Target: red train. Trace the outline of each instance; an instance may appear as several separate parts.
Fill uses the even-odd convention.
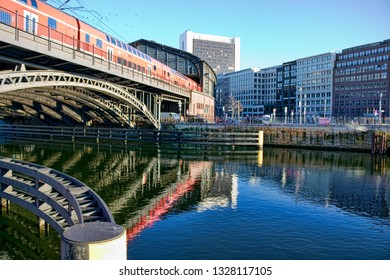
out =
[[[0,5],[0,23],[4,23],[33,34],[64,44],[68,45],[81,51],[89,53],[110,61],[120,64],[153,77],[160,79],[177,86],[193,90],[201,91],[201,86],[191,79],[134,48],[120,40],[93,27],[77,18],[41,1],[35,0],[1,0]]]

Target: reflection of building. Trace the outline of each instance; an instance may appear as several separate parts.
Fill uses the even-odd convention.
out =
[[[213,69],[216,74],[228,73],[240,70],[240,39],[235,37],[233,38],[211,35],[195,33],[188,30],[180,35],[180,49],[189,52],[202,59],[212,66]]]
[[[218,163],[213,163],[213,164],[208,173],[207,180],[205,176],[201,177],[206,181],[202,182],[201,189],[201,199],[198,204],[198,211],[210,210],[219,207],[227,207],[236,208],[237,204],[239,191],[238,190],[238,180],[239,178],[236,172],[237,172],[236,165],[232,164],[225,164],[220,162]]]

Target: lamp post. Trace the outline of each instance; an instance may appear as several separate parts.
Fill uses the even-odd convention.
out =
[[[291,110],[291,124],[294,124],[294,110]]]
[[[303,123],[304,121],[304,125],[306,125],[306,121],[307,117],[306,118],[307,112],[307,102],[306,98],[307,94],[304,94],[304,112],[303,114],[304,118]]]
[[[326,107],[327,101],[325,98],[324,103],[324,118],[326,118]]]
[[[285,119],[285,124],[287,124],[287,120],[288,108],[286,107],[284,107]]]
[[[302,125],[302,87],[300,87],[299,90],[299,105],[298,103],[299,107],[299,124]]]
[[[382,97],[383,95],[381,91],[380,93],[379,108],[379,125],[383,124],[382,123]]]

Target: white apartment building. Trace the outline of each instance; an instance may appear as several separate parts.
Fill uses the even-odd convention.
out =
[[[240,70],[240,38],[232,37],[234,38],[220,36],[196,33],[188,30],[181,34],[180,37],[179,48],[184,51],[191,53],[207,62],[213,69],[216,74],[220,74],[234,72]]]
[[[279,66],[275,66],[261,69],[260,73],[257,73],[258,78],[257,83],[257,87],[255,83],[255,91],[257,90],[258,98],[257,103],[264,105],[264,114],[272,114],[275,107],[276,99],[277,75],[277,69],[282,67],[280,64]],[[256,74],[255,76],[255,81],[256,83]]]
[[[297,64],[296,95],[296,116],[301,116],[304,122],[314,120],[318,117],[332,117],[333,68],[336,57],[336,53],[325,53],[323,54],[317,55],[296,60]]]
[[[225,116],[236,118],[238,117],[249,120],[267,114],[271,114],[276,102],[276,86],[277,68],[281,66],[278,66],[262,69],[255,67],[231,73],[223,74],[217,76],[216,100],[217,102],[217,113],[218,117],[227,117]],[[232,108],[232,102],[238,102],[240,109],[238,113],[237,108]]]

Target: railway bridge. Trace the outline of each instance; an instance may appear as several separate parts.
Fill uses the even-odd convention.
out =
[[[0,21],[0,117],[31,119],[37,122],[52,125],[62,124],[67,125],[72,125],[76,124],[86,126],[95,125],[126,126],[135,127],[139,122],[159,129],[160,123],[160,114],[163,103],[173,104],[179,112],[191,111],[191,100],[194,96],[201,96],[200,100],[207,98],[212,101],[213,97],[207,96],[200,92],[189,90],[172,84],[144,72],[136,70],[125,65],[105,59],[103,55],[92,50],[88,52],[78,49],[75,39],[67,37],[61,41],[50,39],[50,29],[48,37],[40,37],[32,32],[24,31],[14,26],[4,23]]]

